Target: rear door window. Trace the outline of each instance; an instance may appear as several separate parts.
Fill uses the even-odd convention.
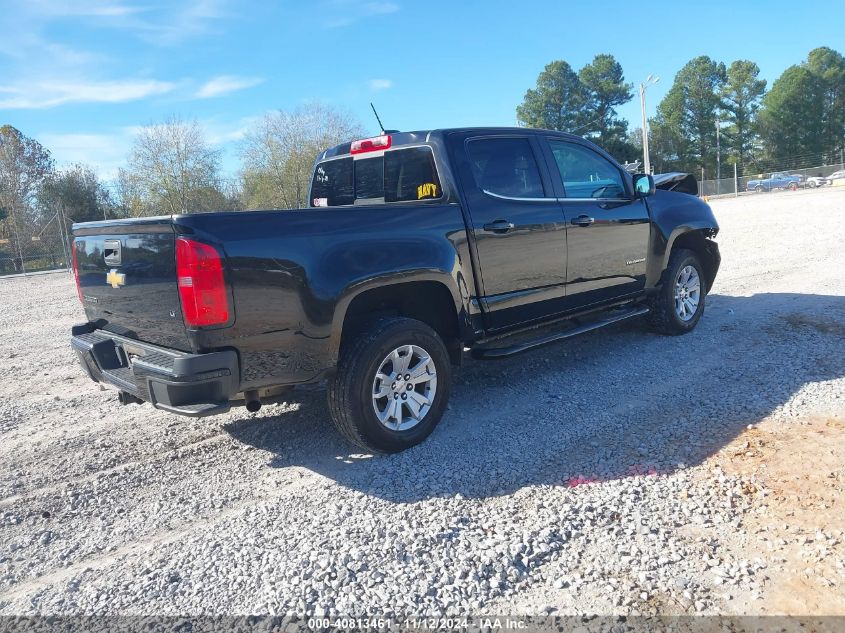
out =
[[[489,193],[511,198],[543,198],[545,195],[537,163],[528,138],[508,137],[494,137],[481,139],[472,139],[466,144],[474,177],[478,188]]]
[[[323,162],[317,165],[312,183],[311,206],[335,206],[432,200],[443,198],[443,193],[432,151],[430,147],[412,147],[387,151],[381,156],[336,159]]]

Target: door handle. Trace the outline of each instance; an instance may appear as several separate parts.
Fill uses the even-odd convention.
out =
[[[497,233],[505,233],[514,228],[515,226],[514,224],[505,220],[497,220],[493,222],[483,225],[483,230],[485,231]]]
[[[594,223],[595,219],[586,215],[581,215],[572,219],[571,222],[574,225],[585,227],[590,225]]]

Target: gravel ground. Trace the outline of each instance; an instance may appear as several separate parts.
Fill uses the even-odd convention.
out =
[[[772,593],[800,553],[812,558],[802,591],[829,591],[818,610],[845,614],[845,557],[842,501],[845,393],[844,189],[754,196],[712,202],[720,223],[723,266],[696,332],[676,339],[651,335],[641,323],[615,327],[505,361],[467,364],[456,376],[451,405],[438,429],[425,444],[400,455],[375,458],[355,453],[331,428],[322,392],[302,391],[286,403],[204,420],[181,419],[145,406],[119,407],[113,391],[103,391],[84,377],[68,345],[68,328],[82,316],[70,277],[63,274],[0,281],[0,613],[170,614],[321,613],[352,615],[495,613],[536,614],[771,613],[782,608]],[[775,485],[771,472],[798,479],[821,463],[809,455],[777,470],[779,455],[802,450],[800,442],[784,452],[759,448],[795,440],[814,423],[827,433],[814,450],[827,453],[829,495],[818,515]]]

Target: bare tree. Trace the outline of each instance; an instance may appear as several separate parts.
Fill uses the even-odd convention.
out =
[[[139,179],[135,177],[133,173],[124,168],[119,168],[114,184],[116,202],[120,215],[127,217],[139,217],[147,214],[147,206],[144,201],[140,187]]]
[[[53,171],[53,161],[48,150],[35,140],[28,137],[12,126],[5,125],[0,128],[0,219],[0,237],[4,242],[13,241],[16,252],[15,270],[19,270],[24,268],[24,259],[21,241],[27,226],[32,224],[32,202],[39,185]]]
[[[178,214],[219,209],[219,204],[222,197],[219,188],[219,174],[220,152],[210,147],[205,138],[202,129],[195,120],[185,121],[177,117],[171,117],[162,123],[145,126],[138,133],[129,158],[127,170],[118,178],[133,197],[133,203],[129,207],[131,215],[152,215],[158,213]]]
[[[314,161],[318,153],[331,146],[366,135],[361,124],[348,113],[317,103],[311,103],[297,108],[289,112],[281,111],[269,113],[246,135],[242,149],[244,193],[247,208],[299,208],[307,206],[307,195]]]

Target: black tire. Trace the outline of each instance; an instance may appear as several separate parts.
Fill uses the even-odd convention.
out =
[[[664,271],[658,291],[649,300],[650,311],[647,316],[647,320],[654,331],[665,335],[678,335],[685,334],[693,330],[703,314],[706,296],[706,279],[700,258],[695,252],[687,249],[677,249],[672,252],[667,267]],[[688,266],[694,267],[700,280],[700,296],[698,305],[690,320],[684,320],[678,315],[675,305],[675,281],[682,270]]]
[[[760,185],[757,185],[754,190],[755,190],[756,193],[760,193],[764,192],[764,188]]]
[[[440,421],[448,401],[451,385],[451,367],[448,352],[440,336],[426,324],[414,319],[397,317],[380,319],[355,335],[354,339],[341,350],[335,377],[329,384],[328,404],[335,427],[352,443],[373,453],[393,453],[405,450],[420,443],[428,437]],[[372,389],[374,380],[382,362],[394,350],[404,345],[417,345],[426,351],[434,363],[437,379],[434,397],[429,409],[415,426],[401,431],[389,429],[379,420],[373,407]]]

